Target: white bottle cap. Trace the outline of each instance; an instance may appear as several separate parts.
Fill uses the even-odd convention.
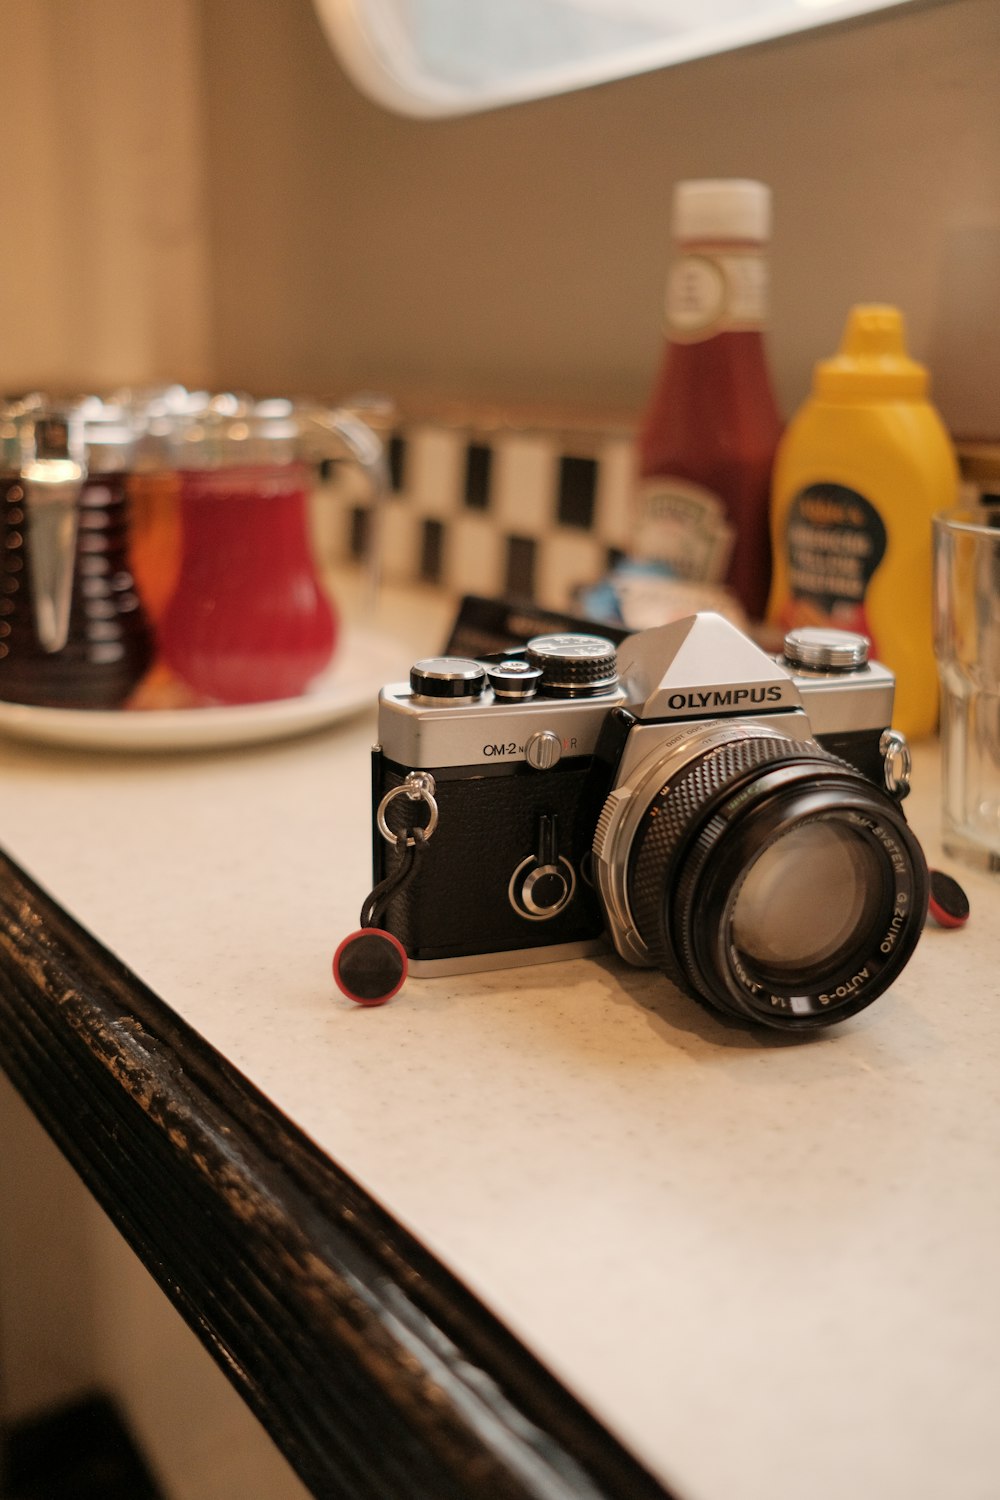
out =
[[[678,241],[705,240],[737,240],[763,242],[769,240],[771,224],[771,190],[765,183],[749,180],[722,179],[681,181],[675,185],[673,200],[673,234]]]

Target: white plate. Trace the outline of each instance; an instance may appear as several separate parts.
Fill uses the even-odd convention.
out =
[[[326,726],[375,706],[380,687],[387,681],[398,679],[407,648],[398,641],[356,628],[346,633],[331,667],[300,697],[254,704],[170,710],[80,710],[39,707],[0,701],[0,732],[25,740],[80,748],[152,751],[216,748],[278,740]]]

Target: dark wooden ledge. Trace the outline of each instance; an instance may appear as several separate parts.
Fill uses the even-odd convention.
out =
[[[0,855],[0,1066],[315,1495],[355,1500],[586,1500],[598,1496],[664,1500],[666,1492],[451,1274],[142,983],[8,859]]]

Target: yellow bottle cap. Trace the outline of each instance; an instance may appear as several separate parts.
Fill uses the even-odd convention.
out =
[[[837,356],[816,364],[813,382],[814,395],[829,399],[915,399],[925,396],[930,385],[927,368],[907,354],[904,322],[901,312],[890,305],[857,305],[851,309]]]

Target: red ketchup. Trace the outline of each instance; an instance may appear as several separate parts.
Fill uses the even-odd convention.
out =
[[[770,229],[770,191],[764,184],[746,181],[679,182],[674,194],[674,233],[679,252],[669,276],[667,294],[667,337],[660,367],[641,426],[638,444],[637,555],[663,565],[668,572],[692,582],[727,583],[752,619],[763,618],[770,581],[769,496],[772,465],[782,425],[773,392],[763,340],[766,311],[766,246]]]

